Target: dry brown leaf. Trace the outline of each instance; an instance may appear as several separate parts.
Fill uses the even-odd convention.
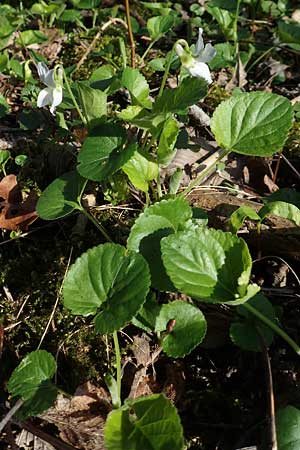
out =
[[[60,394],[58,396],[55,406],[51,408],[40,417],[55,424],[60,431],[60,438],[77,449],[86,450],[104,450],[104,425],[108,414],[112,409],[109,395],[103,388],[94,386],[89,382],[87,382],[77,388],[74,396],[70,400]]]
[[[0,183],[0,228],[10,230],[27,230],[28,226],[34,222],[38,217],[36,212],[37,194],[33,191],[31,191],[27,198],[23,201],[22,193],[17,183],[16,176],[12,174],[3,178]]]

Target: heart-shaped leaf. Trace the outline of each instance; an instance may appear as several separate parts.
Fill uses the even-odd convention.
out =
[[[153,161],[149,158],[141,154],[135,146],[135,150],[132,155],[123,166],[122,169],[126,174],[133,185],[144,192],[148,192],[149,186],[149,182],[157,178],[158,174],[158,167],[157,163]]]
[[[110,413],[107,420],[104,433],[105,439],[105,447],[109,450],[122,450],[126,449],[135,450],[182,450],[184,446],[182,426],[176,409],[168,399],[162,394],[158,394],[150,396],[138,398],[133,400],[127,400],[124,406]]]
[[[144,76],[140,73],[138,69],[131,68],[126,66],[122,74],[122,84],[130,93],[132,97],[132,104],[138,104],[146,108],[151,108],[152,103],[149,97],[150,91],[149,86]]]
[[[64,282],[63,289],[64,304],[74,314],[86,315],[98,313],[95,319],[96,331],[103,334],[112,332],[120,329],[134,317],[145,301],[150,284],[150,276],[148,266],[142,255],[134,253],[127,254],[125,248],[119,245],[107,243],[93,248],[81,255],[71,267]]]
[[[214,113],[211,122],[211,128],[219,146],[227,150],[247,155],[256,156],[269,156],[282,149],[292,124],[293,116],[293,110],[289,100],[281,96],[265,92],[251,92],[234,96],[220,104]]]
[[[8,390],[13,397],[19,396],[25,401],[19,414],[24,417],[41,413],[50,407],[53,403],[57,394],[57,388],[48,381],[52,378],[56,371],[56,363],[54,358],[51,354],[44,350],[38,350],[30,353],[25,357],[13,372],[8,383]]]
[[[171,15],[167,15],[165,16],[158,16],[150,18],[147,22],[147,28],[150,36],[152,40],[157,40],[169,31],[172,27],[174,23],[174,17]]]
[[[279,410],[276,417],[277,438],[278,442],[278,450],[299,450],[300,446],[300,410],[290,405],[286,406],[286,407]]]
[[[78,172],[84,177],[96,181],[101,181],[106,179],[121,167],[131,156],[134,150],[131,146],[125,150],[121,149],[121,145],[125,143],[126,135],[125,131],[121,126],[110,124],[103,124],[93,129],[92,129],[85,141],[78,156]]]
[[[182,82],[177,88],[173,89],[168,89],[164,90],[163,94],[159,97],[157,99],[153,106],[153,111],[157,114],[177,113],[185,111],[187,107],[194,104],[206,95],[207,91],[207,85],[206,81],[202,78],[196,78],[186,77]]]
[[[162,348],[168,356],[176,358],[183,357],[192,351],[197,345],[201,343],[205,336],[207,327],[205,318],[202,312],[195,306],[186,302],[177,300],[162,306],[159,315],[156,320],[156,330],[161,332],[167,330],[162,342]],[[172,324],[172,329],[168,331],[168,325]]]
[[[57,219],[65,216],[69,214],[78,207],[81,197],[87,181],[79,175],[76,171],[65,173],[65,174],[54,180],[43,192],[37,203],[37,210],[38,214],[42,219],[49,220]]]
[[[140,252],[148,262],[151,274],[151,280],[152,286],[165,291],[174,291],[176,290],[166,273],[161,257],[160,243],[162,238],[184,227],[185,223],[187,223],[192,216],[192,210],[187,201],[179,197],[174,199],[163,200],[145,209],[143,213],[139,216],[131,230],[128,240],[128,248],[133,251]]]
[[[107,115],[107,95],[99,89],[94,89],[82,82],[77,82],[77,87],[80,100],[85,116],[90,124],[93,124],[93,122]]]
[[[179,232],[162,239],[161,246],[163,263],[170,278],[177,289],[186,294],[208,302],[238,304],[248,300],[247,293],[252,263],[250,254],[246,243],[234,235],[217,230],[203,228],[192,231]]]

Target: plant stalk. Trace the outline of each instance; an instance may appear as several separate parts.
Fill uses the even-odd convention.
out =
[[[158,98],[162,95],[167,79],[172,61],[174,53],[174,46],[173,46],[168,58],[166,65],[165,71],[164,74],[160,88],[157,99]]]
[[[186,188],[178,195],[181,197],[185,197],[193,188],[201,183],[210,173],[224,157],[229,155],[230,151],[226,150],[225,150],[221,152],[219,157],[210,165],[205,168]]]
[[[132,29],[130,15],[130,9],[129,0],[125,0],[126,19],[127,21],[128,31],[130,44],[131,52],[131,67],[134,68],[135,68],[135,43],[133,34]]]
[[[113,338],[115,350],[116,359],[117,379],[117,383],[118,397],[119,405],[121,405],[121,356],[119,343],[118,338],[117,331],[114,331],[113,334]]]
[[[254,315],[266,325],[270,328],[278,335],[284,339],[297,354],[299,357],[300,355],[300,348],[294,340],[289,337],[287,333],[284,331],[272,321],[269,319],[254,307],[248,302],[247,302],[240,306],[242,306]]]
[[[107,241],[112,242],[114,242],[113,241],[103,226],[88,212],[85,208],[82,207],[78,208],[97,228],[101,233]]]
[[[87,125],[87,121],[85,117],[84,117],[80,108],[78,104],[72,91],[67,77],[64,68],[63,70],[63,75],[67,90],[79,115],[84,125]]]

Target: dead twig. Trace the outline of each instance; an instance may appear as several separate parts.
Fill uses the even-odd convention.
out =
[[[131,67],[134,68],[135,68],[135,43],[131,25],[130,13],[130,9],[129,0],[125,0],[126,19],[127,21],[129,38],[131,51]]]
[[[104,31],[109,27],[114,24],[117,23],[122,24],[127,30],[127,25],[125,21],[121,19],[117,18],[112,18],[102,26],[100,30],[98,31],[82,57],[77,64],[75,70],[78,70],[87,58],[90,53],[94,48],[103,31]]]

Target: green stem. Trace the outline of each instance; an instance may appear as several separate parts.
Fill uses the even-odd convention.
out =
[[[230,151],[226,150],[224,150],[220,155],[214,162],[214,163],[207,167],[187,186],[185,190],[180,193],[179,196],[182,197],[186,196],[193,188],[201,183],[210,173],[217,165],[222,159],[230,153]]]
[[[241,0],[238,0],[237,3],[235,15],[233,26],[234,33],[235,49],[236,54],[238,54],[239,45],[238,40],[238,29],[237,25],[239,13],[240,6]]]
[[[146,56],[147,56],[149,52],[157,41],[159,39],[154,39],[156,40],[152,41],[146,49],[140,60],[140,64],[143,63],[144,60]]]
[[[158,95],[158,99],[161,96],[165,86],[169,72],[173,57],[174,53],[174,46],[173,46],[168,58],[167,63],[166,61],[166,66],[164,74],[160,88]]]
[[[161,182],[160,178],[160,174],[158,170],[157,183],[157,188],[158,198],[161,199],[162,195]]]
[[[63,70],[63,75],[67,90],[70,96],[77,111],[84,125],[88,124],[87,123],[87,121],[83,115],[78,104],[72,91],[67,77],[64,68]]]
[[[114,242],[113,241],[106,231],[104,227],[88,212],[85,208],[81,207],[79,209],[97,228],[101,233],[107,241],[112,242]]]
[[[116,359],[117,379],[117,383],[118,397],[119,403],[121,406],[121,356],[119,343],[118,338],[117,331],[115,331],[113,332],[113,336],[115,351]]]
[[[247,302],[242,305],[241,306],[246,309],[254,315],[270,328],[277,334],[284,339],[299,356],[300,356],[300,348],[294,340],[290,338],[288,334],[286,333],[278,326],[250,304]]]

